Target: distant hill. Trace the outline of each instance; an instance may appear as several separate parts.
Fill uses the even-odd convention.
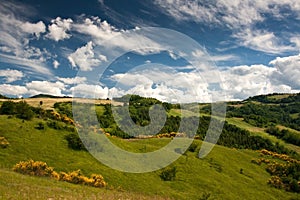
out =
[[[299,102],[300,100],[300,93],[295,94],[285,93],[272,93],[274,94],[259,95],[251,97],[247,98],[249,99],[244,100],[244,102],[247,101],[254,101],[264,103],[291,103],[297,101]]]
[[[57,96],[46,94],[37,94],[39,95],[35,95],[28,98],[70,98],[72,97],[66,96]]]
[[[10,99],[10,98],[5,96],[1,94],[0,95],[0,99]]]

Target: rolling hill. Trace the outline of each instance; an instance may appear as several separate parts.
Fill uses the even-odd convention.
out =
[[[284,165],[289,165],[287,161],[271,155],[263,155],[259,149],[244,148],[240,145],[228,145],[229,140],[221,139],[223,145],[216,145],[210,154],[201,160],[197,156],[197,152],[202,144],[201,140],[195,140],[191,148],[169,167],[176,167],[176,175],[174,180],[166,181],[162,179],[161,174],[167,169],[162,169],[152,172],[140,174],[120,172],[103,165],[85,150],[75,150],[71,148],[66,136],[77,133],[71,128],[73,125],[61,119],[55,119],[51,117],[50,111],[41,114],[41,110],[53,109],[61,116],[72,118],[68,101],[59,103],[59,99],[51,98],[53,103],[33,111],[37,113],[29,120],[23,119],[17,114],[0,114],[0,134],[9,144],[0,148],[0,199],[126,199],[296,199],[300,198],[299,193],[285,191],[285,188],[278,189],[269,184],[272,175],[266,170],[269,166],[266,160],[270,163],[280,163]],[[261,102],[256,99],[240,102],[228,103],[227,123],[224,134],[229,136],[234,134],[229,130],[244,131],[245,137],[256,136],[269,140],[274,144],[278,143],[288,150],[290,159],[298,160],[299,146],[294,145],[268,133],[267,128],[272,125],[276,125],[280,130],[287,129],[294,134],[300,133],[292,120],[288,121],[284,118],[276,118],[276,113],[296,107],[298,101],[290,101],[284,104],[282,100],[291,97],[285,94],[281,99],[275,94],[280,103]],[[30,159],[45,162],[57,171],[63,171],[67,172],[79,169],[86,175],[90,175],[94,173],[101,174],[109,185],[104,188],[96,188],[63,182],[43,177],[34,177],[13,172],[12,167],[20,161],[24,161]],[[170,137],[141,139],[114,137],[114,129],[108,124],[105,130],[110,133],[109,139],[116,145],[126,150],[139,153],[153,151],[162,147],[171,141]],[[178,112],[178,107],[168,107],[170,116],[194,117],[199,112],[188,110],[182,113]],[[103,104],[99,102],[95,108],[100,117],[109,117],[106,108],[108,104]],[[141,109],[141,103],[148,102],[138,98],[136,103],[137,107],[132,107],[133,117],[136,109]],[[261,111],[272,113],[272,119],[266,118],[262,123],[257,116],[268,116]],[[199,114],[209,117],[209,110],[202,105]],[[300,111],[293,108],[292,113],[284,113],[296,119],[295,114]],[[249,103],[253,116],[247,120]],[[136,118],[138,124],[140,118],[147,121],[147,115]],[[275,107],[270,109],[264,105]],[[252,106],[259,102],[258,107]],[[43,98],[44,103],[49,99]],[[273,118],[277,119],[276,124]]]

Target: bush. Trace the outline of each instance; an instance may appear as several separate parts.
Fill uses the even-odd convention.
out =
[[[5,137],[0,137],[0,146],[1,148],[5,148],[9,146],[9,143]]]
[[[79,136],[77,135],[79,134],[73,133],[72,134],[66,135],[65,138],[66,139],[68,143],[68,147],[75,150],[86,150],[86,149]]]
[[[107,184],[104,180],[103,176],[96,174],[92,174],[91,177],[87,177],[82,174],[80,170],[76,170],[68,173],[64,172],[60,172],[58,181],[59,180],[64,181],[71,183],[78,184],[82,184],[91,186],[96,187],[105,187]]]
[[[95,187],[104,187],[108,184],[104,181],[104,177],[98,174],[93,174],[89,177],[84,176],[81,172],[82,171],[78,170],[66,173],[67,172],[61,172],[59,173],[53,170],[53,168],[48,166],[45,162],[29,160],[30,161],[22,161],[16,164],[13,168],[14,171],[20,173],[28,175],[35,176],[50,177],[60,181],[64,181],[75,184],[82,184]]]
[[[196,152],[196,151],[198,147],[198,145],[197,144],[193,142],[190,146],[189,145],[188,151],[192,152]]]
[[[0,109],[0,114],[11,115],[16,115],[18,118],[26,120],[29,120],[33,118],[35,114],[33,111],[34,108],[28,105],[25,101],[21,101],[17,103],[10,101],[4,101]]]
[[[61,124],[56,121],[53,121],[51,120],[47,122],[47,126],[56,130],[62,130],[63,128],[63,126],[61,125],[59,125]]]
[[[43,122],[39,122],[35,128],[39,130],[44,130],[45,128],[45,127]]]
[[[34,117],[34,113],[31,108],[32,107],[28,105],[25,101],[20,101],[22,102],[18,102],[16,106],[17,113],[17,117],[21,119],[28,120],[32,119]]]
[[[175,166],[166,168],[161,172],[160,177],[163,181],[172,181],[174,180],[176,176],[177,170]]]
[[[24,174],[35,176],[46,176],[50,177],[54,171],[53,168],[48,166],[47,163],[39,161],[27,160],[29,161],[22,161],[16,164],[13,168],[14,171],[19,173]]]
[[[4,101],[2,104],[1,108],[0,109],[0,114],[7,115],[12,115],[16,113],[16,103],[15,103],[11,101]]]

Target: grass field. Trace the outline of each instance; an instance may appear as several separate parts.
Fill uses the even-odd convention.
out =
[[[295,151],[299,154],[300,154],[300,147],[292,144],[287,143],[280,139],[272,135],[271,135],[264,131],[264,128],[255,127],[248,123],[243,121],[243,118],[238,118],[232,117],[234,118],[226,118],[226,121],[231,124],[235,125],[243,129],[250,131],[252,134],[261,136],[265,138],[269,139],[274,143],[278,142],[280,144],[285,146],[289,149]],[[278,126],[280,129],[285,128],[294,132],[298,132],[298,131],[282,126]]]
[[[28,104],[35,107],[39,107],[41,101],[43,102],[41,107],[44,109],[53,109],[53,105],[57,102],[70,102],[74,101],[84,103],[103,104],[107,104],[112,102],[109,100],[102,100],[96,99],[98,100],[79,98],[27,98],[25,99],[0,99],[0,101],[10,101],[17,102],[25,100]]]
[[[0,116],[0,136],[5,136],[11,145],[4,149],[0,149],[0,163],[1,167],[0,186],[0,198],[9,199],[87,199],[200,199],[206,195],[210,195],[209,199],[298,199],[299,195],[270,187],[267,183],[270,176],[265,170],[264,166],[259,166],[251,163],[252,158],[259,158],[259,153],[254,151],[232,149],[220,146],[215,146],[211,153],[203,159],[197,158],[197,153],[188,152],[171,165],[177,167],[177,174],[174,181],[162,181],[159,176],[161,170],[148,173],[139,174],[120,172],[103,165],[92,157],[88,152],[71,150],[67,146],[64,136],[69,133],[65,131],[57,131],[47,127],[43,130],[38,130],[34,128],[40,119],[22,122],[22,120],[5,116]],[[20,175],[11,170],[14,164],[22,160],[30,159],[45,161],[57,171],[70,171],[81,169],[84,174],[89,175],[93,173],[102,174],[108,185],[107,189],[98,189],[56,181],[46,178],[39,178]],[[124,140],[117,138],[111,138],[115,144],[125,149],[135,152],[143,152],[145,146],[150,151],[167,143],[169,139]],[[201,146],[201,141],[197,141],[198,145]]]

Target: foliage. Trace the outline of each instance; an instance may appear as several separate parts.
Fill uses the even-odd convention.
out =
[[[60,181],[64,181],[75,184],[82,184],[95,187],[104,187],[108,184],[104,181],[104,177],[98,174],[93,174],[89,177],[84,176],[81,172],[82,171],[78,170],[66,173],[67,172],[63,172],[57,173],[59,172],[54,171],[53,167],[49,167],[46,162],[38,161],[33,161],[32,159],[27,161],[22,161],[16,164],[13,168],[14,171],[23,174],[31,175],[32,176],[51,177],[55,179]]]
[[[60,113],[58,114],[65,115],[70,118],[72,118],[73,114],[72,113],[72,102],[58,102],[54,104],[54,108]]]
[[[103,176],[97,174],[93,174],[89,177],[84,176],[80,170],[76,170],[68,173],[64,172],[60,172],[57,179],[63,181],[76,184],[82,184],[95,187],[105,187],[107,184],[104,180]]]
[[[20,173],[35,176],[46,176],[50,177],[54,171],[53,168],[48,166],[47,163],[39,161],[33,161],[32,159],[27,161],[22,161],[16,164],[13,168],[14,171]]]
[[[39,122],[35,128],[39,130],[44,130],[45,128],[45,126],[43,122]]]
[[[34,110],[34,108],[28,105],[25,101],[21,101],[16,103],[11,101],[6,101],[2,103],[2,105],[0,109],[0,114],[10,115],[14,115],[20,119],[29,120],[33,118],[35,114],[33,110]]]
[[[266,132],[277,137],[278,138],[283,140],[289,143],[300,146],[300,134],[295,133],[290,131],[286,129],[284,129],[280,130],[280,129],[274,126],[271,126],[266,129]]]
[[[272,185],[277,188],[283,188],[287,190],[288,191],[300,193],[300,186],[299,188],[300,182],[300,163],[289,163],[285,164],[277,163],[273,163],[268,165],[266,169],[272,176],[268,183]]]
[[[284,103],[292,103],[298,101],[299,103],[300,99],[300,93],[296,94],[286,94],[274,93],[272,94],[264,95],[260,95],[248,98],[246,101],[255,101],[263,103],[275,103],[279,104]],[[273,96],[282,96],[282,98],[276,98]]]
[[[188,151],[192,152],[196,152],[196,151],[198,148],[198,144],[194,142],[189,146]]]
[[[7,148],[9,145],[9,143],[5,137],[0,137],[0,147],[3,148]]]
[[[162,181],[159,175],[161,171],[140,174],[119,172],[102,164],[86,151],[74,151],[68,148],[67,144],[64,140],[64,136],[71,133],[64,130],[58,131],[54,129],[48,128],[42,134],[37,130],[34,127],[40,119],[34,119],[23,124],[21,120],[14,118],[8,119],[7,116],[0,116],[0,129],[1,135],[7,138],[11,144],[8,149],[0,151],[0,162],[3,167],[0,171],[0,191],[5,191],[3,199],[46,199],[50,197],[60,199],[124,199],[125,197],[129,199],[152,199],[144,197],[150,195],[154,199],[168,199],[199,199],[203,193],[207,192],[211,193],[210,199],[237,199],[242,196],[246,199],[297,199],[297,194],[271,188],[265,182],[271,177],[262,166],[252,165],[249,161],[253,158],[260,158],[259,153],[251,150],[239,150],[216,145],[206,158],[202,159],[196,158],[195,153],[187,152],[186,156],[181,156],[174,164],[177,169],[175,181]],[[12,166],[21,160],[27,160],[29,155],[32,159],[46,162],[57,171],[71,172],[77,169],[81,169],[84,174],[89,177],[94,173],[102,175],[109,184],[108,190],[99,188],[87,187],[81,187],[81,185],[69,184],[63,181],[56,181],[51,178],[43,178],[22,176],[21,174],[11,172],[5,168]],[[115,137],[108,137],[113,143],[123,149],[133,152],[139,152],[137,150],[145,146],[150,151],[161,148],[169,143],[172,140],[168,138],[156,139],[156,138],[140,140],[125,140]],[[211,157],[215,163],[221,165],[223,169],[222,174],[211,168],[209,161]],[[251,176],[253,181],[246,177],[239,174],[239,168],[244,168],[244,174]],[[122,188],[124,192],[118,194],[118,185]],[[202,143],[199,139],[194,141],[200,147]],[[124,159],[120,164],[124,162],[127,164],[131,161]],[[107,193],[112,194],[110,197],[105,198]]]
[[[65,136],[65,140],[66,139],[68,143],[68,147],[75,150],[86,150],[86,149],[80,138],[77,133],[72,133],[70,134]]]
[[[269,126],[273,124],[281,124],[288,127],[293,129],[300,130],[300,116],[296,117],[296,118],[291,115],[295,114],[300,113],[300,95],[297,95],[297,98],[295,98],[295,101],[288,103],[282,103],[273,105],[271,104],[259,104],[251,102],[246,102],[242,104],[238,107],[230,106],[228,108],[227,117],[238,117],[243,118],[248,123],[255,126],[261,127],[265,127]]]
[[[269,184],[276,188],[280,189],[284,189],[288,191],[299,193],[300,191],[300,161],[292,158],[287,155],[283,154],[280,154],[266,150],[262,150],[260,151],[261,155],[269,156],[285,161],[284,163],[280,162],[274,161],[271,162],[269,159],[261,158],[257,160],[252,160],[252,163],[255,163],[259,165],[263,163],[267,164],[266,170],[271,176],[272,177],[268,180],[268,184]]]
[[[174,167],[170,167],[164,168],[160,174],[160,178],[164,181],[173,181],[175,179],[177,171],[176,166],[172,166]]]
[[[2,104],[1,108],[0,106],[0,114],[11,115],[17,114],[16,113],[16,106],[14,102],[12,101],[4,101]]]

